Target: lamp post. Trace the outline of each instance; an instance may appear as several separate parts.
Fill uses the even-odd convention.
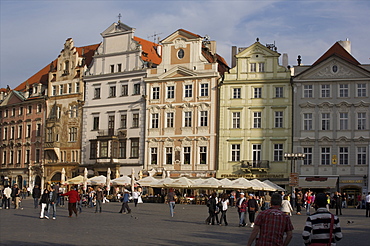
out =
[[[289,185],[292,186],[292,192],[294,188],[293,187],[298,185],[298,174],[296,170],[296,160],[301,160],[305,158],[306,156],[305,154],[301,153],[285,153],[284,156],[284,158],[291,161],[291,165],[290,178]]]

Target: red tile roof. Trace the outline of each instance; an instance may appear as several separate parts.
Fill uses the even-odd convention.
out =
[[[133,39],[137,42],[142,46],[142,51],[146,54],[141,54],[141,57],[143,61],[150,62],[157,65],[161,63],[162,59],[158,54],[157,51],[157,47],[160,46],[160,45],[143,39],[135,36]]]
[[[347,50],[343,48],[344,47],[337,42],[330,48],[330,49],[319,58],[316,62],[312,64],[312,66],[316,65],[330,57],[334,55],[335,55],[355,65],[360,65],[360,64],[351,54],[347,52]]]
[[[80,57],[82,56],[82,51],[84,51],[85,60],[85,64],[88,66],[90,66],[91,63],[96,50],[97,50],[100,45],[100,42],[99,44],[95,44],[87,46],[81,47],[76,47],[77,49],[77,51]]]

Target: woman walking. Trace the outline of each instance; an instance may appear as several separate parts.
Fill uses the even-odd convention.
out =
[[[220,209],[221,213],[220,224],[219,222],[220,227],[222,224],[222,222],[223,220],[226,227],[228,225],[226,217],[226,213],[228,208],[229,202],[228,195],[225,193],[224,193],[219,203],[221,204]]]
[[[256,200],[255,199],[254,194],[249,194],[248,207],[249,220],[251,224],[252,229],[254,226],[255,215],[258,210],[258,204]]]

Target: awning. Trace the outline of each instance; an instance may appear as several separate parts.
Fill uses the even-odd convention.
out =
[[[299,179],[299,187],[304,188],[320,188],[324,189],[329,188],[336,188],[338,179],[338,176],[300,176]]]

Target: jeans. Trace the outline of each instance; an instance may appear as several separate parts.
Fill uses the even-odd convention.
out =
[[[102,202],[104,201],[100,200],[96,200],[96,207],[95,212],[98,212],[99,209],[99,212],[102,212]]]
[[[307,203],[306,208],[306,214],[309,215],[310,215],[310,210],[311,204]]]
[[[254,223],[255,217],[255,212],[253,211],[254,212],[249,212],[249,219],[250,223]]]
[[[370,215],[370,203],[366,203],[366,217],[369,217]]]
[[[222,222],[223,220],[226,226],[227,225],[228,225],[226,217],[226,214],[227,210],[223,211],[221,211],[220,223],[219,223],[221,226]]]
[[[174,201],[170,201],[172,202],[169,202],[170,212],[171,217],[173,217],[174,213],[175,202]]]
[[[239,212],[239,225],[243,225],[244,226],[246,224],[245,219],[245,212]]]
[[[38,208],[39,200],[39,198],[34,198],[34,208]]]
[[[265,210],[270,208],[270,202],[265,201],[264,208]]]
[[[123,202],[122,205],[120,212],[121,213],[123,212],[121,211],[126,212],[126,208],[129,214],[130,212],[131,214],[131,209],[129,207],[128,202]]]
[[[53,217],[56,217],[56,203],[52,203],[54,204],[49,204],[48,212],[50,215],[50,210],[54,211],[53,212]]]
[[[3,199],[3,204],[4,208],[9,208],[10,206],[10,198],[6,198],[5,195]]]

